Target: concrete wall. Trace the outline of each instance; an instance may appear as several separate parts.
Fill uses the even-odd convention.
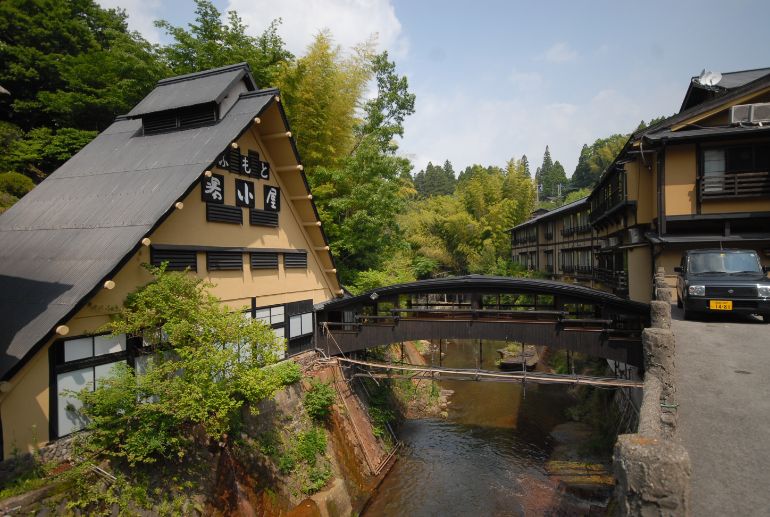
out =
[[[613,461],[613,471],[617,482],[615,490],[616,513],[623,516],[677,516],[688,515],[689,501],[689,483],[691,468],[688,454],[676,439],[675,340],[671,329],[671,305],[662,272],[656,275],[656,296],[662,299],[651,302],[651,313],[652,327],[644,330],[643,335],[645,366],[643,396],[637,433],[620,435],[615,446]]]

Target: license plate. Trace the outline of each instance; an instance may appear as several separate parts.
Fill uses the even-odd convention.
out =
[[[710,300],[709,305],[710,310],[732,310],[732,301]]]

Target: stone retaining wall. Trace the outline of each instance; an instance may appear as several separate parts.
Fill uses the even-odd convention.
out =
[[[53,463],[56,464],[69,460],[71,456],[72,444],[75,434],[71,436],[54,441],[39,449],[32,453],[22,453],[11,457],[0,463],[0,487],[4,486],[7,482],[18,477],[40,465]]]
[[[671,293],[666,283],[663,268],[659,268],[655,276],[655,300],[651,302],[651,327],[644,330],[642,336],[645,360],[643,396],[637,433],[618,436],[614,451],[613,470],[617,482],[615,491],[616,513],[620,515],[679,516],[688,515],[690,464],[688,453],[676,439],[675,339],[671,327]]]

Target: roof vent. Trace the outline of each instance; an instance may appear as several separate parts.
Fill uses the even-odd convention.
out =
[[[144,134],[152,134],[197,127],[212,124],[217,121],[217,110],[215,104],[209,103],[156,113],[146,114],[142,119]]]
[[[735,125],[742,124],[753,124],[766,123],[770,122],[770,103],[756,103],[754,104],[749,104],[732,106],[730,109],[730,123]]]

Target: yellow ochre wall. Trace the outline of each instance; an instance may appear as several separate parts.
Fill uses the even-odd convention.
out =
[[[211,292],[234,309],[251,305],[251,297],[257,297],[257,307],[309,299],[317,303],[334,297],[339,288],[335,275],[323,271],[333,267],[328,251],[315,251],[314,247],[324,247],[324,242],[317,227],[304,227],[301,221],[316,221],[310,201],[288,199],[308,194],[298,170],[276,172],[276,167],[290,165],[293,159],[287,139],[275,144],[264,145],[259,138],[256,128],[252,127],[238,141],[243,155],[250,149],[259,152],[262,158],[271,162],[270,182],[253,180],[256,188],[257,208],[262,208],[262,185],[267,183],[281,187],[281,205],[278,228],[251,226],[248,220],[248,210],[244,209],[244,224],[207,223],[199,183],[183,201],[183,208],[175,211],[149,236],[153,245],[172,244],[178,245],[292,249],[308,251],[308,269],[284,269],[283,261],[279,259],[279,269],[250,271],[248,255],[244,255],[244,271],[206,271],[205,252],[198,252],[198,275],[216,285]],[[51,339],[10,381],[10,391],[0,394],[4,456],[9,457],[15,451],[27,451],[50,440],[48,430],[49,408],[49,372],[48,349],[57,339]],[[141,264],[150,262],[150,249],[142,245],[112,279],[116,285],[113,290],[101,289],[66,325],[70,327],[69,337],[96,333],[109,319],[115,308],[121,306],[126,295],[152,278]],[[214,173],[225,175],[225,205],[235,205],[235,174],[215,168]],[[262,118],[268,132],[284,128],[274,105]],[[277,165],[270,153],[272,149],[281,159]]]
[[[652,297],[652,267],[650,250],[649,246],[641,246],[627,249],[628,271],[629,297],[632,300],[648,303]]]
[[[695,145],[678,145],[666,148],[665,157],[665,212],[666,216],[681,215],[687,215],[696,213],[696,174],[697,170]]]

